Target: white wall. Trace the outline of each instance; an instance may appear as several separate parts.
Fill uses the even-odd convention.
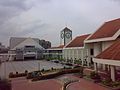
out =
[[[72,59],[74,62],[75,58],[77,60],[81,59],[82,61],[87,54],[87,50],[83,48],[79,48],[75,47],[77,48],[64,48],[63,50],[64,54],[63,52],[63,58],[68,59]]]
[[[101,42],[97,42],[99,43],[94,43],[94,56],[96,56],[102,52],[102,48],[101,44],[102,46]]]
[[[106,42],[102,42],[102,51],[103,51],[113,44],[115,41],[110,41]]]

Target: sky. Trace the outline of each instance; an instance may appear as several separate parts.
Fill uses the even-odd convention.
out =
[[[52,45],[52,46],[56,46],[60,44],[60,31],[63,29],[67,26],[69,28],[73,31],[73,38],[80,35],[92,33],[98,29],[104,22],[119,18],[120,18],[120,0],[0,0],[0,43],[1,41],[4,45],[9,46],[9,41],[10,37],[29,37],[43,39],[51,41]]]

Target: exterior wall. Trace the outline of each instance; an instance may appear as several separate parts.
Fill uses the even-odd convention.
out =
[[[90,52],[92,52],[89,50],[93,49],[93,51],[94,51],[94,45],[93,43],[87,43],[86,45],[85,43],[85,48],[87,51],[86,55],[87,53],[86,57],[87,55],[87,61],[86,59],[87,63],[87,66],[90,67],[92,62],[91,61],[94,56],[94,53],[95,52],[93,52],[93,56]]]
[[[87,50],[83,48],[78,48],[80,47],[76,48],[78,47],[74,48],[64,48],[63,51],[63,57],[66,61],[70,63],[74,63],[75,65],[76,61],[78,62],[79,60],[81,65],[82,64],[83,66],[83,62],[87,55]]]
[[[94,56],[96,56],[102,52],[102,48],[101,44],[102,46],[101,42],[97,42],[99,43],[94,43],[94,49],[93,47],[94,52]]]
[[[106,42],[102,42],[102,51],[103,51],[113,44],[115,41],[110,41]]]
[[[93,59],[95,56],[96,56],[109,47],[111,46],[109,45],[112,45],[115,41],[116,40],[112,41],[108,41],[98,42],[89,43],[85,43],[85,47],[88,49],[88,56],[87,60],[89,63],[89,65],[87,66],[93,67],[93,64],[91,64],[91,59],[93,63],[94,62]],[[97,67],[98,69],[102,69],[105,70],[106,65],[100,64],[102,63],[97,63]],[[93,49],[94,53],[93,55],[90,55],[90,51],[91,47]],[[94,63],[94,67],[96,67],[96,63]]]
[[[10,40],[10,48],[11,48],[9,52],[9,54],[15,54],[17,55],[13,58],[16,60],[20,60],[31,59],[42,59],[43,57],[43,52],[44,48],[39,44],[39,39],[35,38],[22,38],[12,37]]]
[[[0,62],[5,61],[7,61],[9,59],[9,55],[7,54],[0,54]]]
[[[24,59],[23,50],[16,50],[16,60],[23,60]]]
[[[53,49],[49,50],[50,49],[46,50],[45,50],[44,54],[44,58],[49,60],[54,59],[62,59],[62,55],[63,53],[62,49],[56,50],[58,49]]]
[[[17,45],[24,41],[24,40],[28,38],[18,37],[11,37],[9,43],[10,43],[9,47],[10,45],[10,49],[12,49]],[[46,48],[50,48],[51,46],[51,42],[43,40],[39,40],[38,38],[31,38],[34,40],[39,44],[46,49]]]
[[[99,42],[89,43],[85,43],[85,48],[88,49],[88,55],[87,62],[89,63],[88,66],[91,66],[91,60],[94,60],[92,59],[106,49],[116,41],[102,41],[104,42]],[[90,50],[91,49],[93,49],[93,53],[95,53],[93,55],[89,54],[91,53]],[[98,66],[99,67],[101,68],[102,67],[99,63]]]

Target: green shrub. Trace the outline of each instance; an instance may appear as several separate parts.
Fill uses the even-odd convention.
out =
[[[100,79],[100,75],[96,72],[91,72],[90,74],[90,78],[93,79]]]
[[[12,77],[13,76],[13,72],[10,72],[9,75],[9,77]]]
[[[9,74],[9,78],[14,78],[26,76],[28,75],[25,73],[20,73],[16,72],[14,75],[13,72],[10,72]]]
[[[120,86],[120,81],[114,81],[116,82],[112,82],[111,85],[112,87],[116,87]]]
[[[25,74],[29,73],[27,72],[29,71],[25,70]]]
[[[111,78],[106,78],[102,80],[102,83],[107,86],[111,86],[112,81]]]
[[[18,74],[18,72],[15,73]]]
[[[67,69],[61,70],[58,72],[50,74],[43,75],[39,76],[31,77],[31,75],[28,76],[27,79],[32,79],[32,81],[36,81],[41,80],[54,78],[64,74],[75,73],[77,73],[81,70],[77,68],[73,69]]]

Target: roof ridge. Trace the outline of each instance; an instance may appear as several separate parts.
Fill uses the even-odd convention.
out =
[[[118,20],[120,20],[120,18],[115,18],[117,19],[112,19],[108,21],[104,22],[107,23],[112,22]]]

